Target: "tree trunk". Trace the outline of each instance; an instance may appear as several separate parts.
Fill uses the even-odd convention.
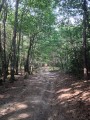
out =
[[[12,50],[11,63],[11,80],[10,78],[11,82],[14,82],[15,79],[14,74],[15,70],[14,72],[15,68],[16,60],[16,35],[18,23],[18,10],[19,0],[16,0],[15,14],[15,18],[14,27],[13,33],[12,44]]]
[[[22,26],[23,17],[25,8],[25,7],[24,5],[23,11],[21,15],[20,26],[19,34],[19,38],[17,50],[17,54],[16,67],[16,74],[18,74],[18,70],[19,62],[20,50],[20,46],[21,38]]]
[[[20,48],[21,36],[21,30],[19,33],[19,39],[18,44],[17,53],[16,66],[16,74],[18,74],[18,72],[19,60],[20,49],[19,46]]]
[[[1,22],[0,24],[0,53],[2,53],[2,47],[1,36]]]
[[[22,68],[22,67],[24,64],[23,65],[24,60],[24,56],[25,57],[23,53],[23,57],[20,57],[20,68],[21,74],[24,72]],[[24,48],[23,43],[23,35],[21,35],[21,47],[22,45],[21,51],[23,51],[23,46]]]
[[[3,24],[4,27],[3,32],[3,36],[4,40],[3,45],[4,54],[3,57],[4,55],[3,62],[3,75],[4,75],[3,79],[5,83],[5,79],[7,78],[7,67],[6,54],[6,26],[7,12],[7,4],[5,3],[4,11],[3,15],[4,13]]]
[[[88,79],[88,73],[87,60],[87,43],[86,45],[87,41],[87,1],[85,0],[83,2],[83,56],[84,68],[83,67],[84,71],[83,69],[84,73],[84,78],[85,80]]]
[[[25,65],[25,72],[28,72],[30,75],[29,66],[29,59],[31,47],[31,39],[30,37],[30,42],[28,51],[26,60]]]
[[[31,57],[31,54],[30,54],[34,40],[34,37],[36,36],[32,36],[31,38],[30,36],[30,42],[28,52],[25,64],[25,72],[28,72],[30,75],[29,64],[29,57]]]
[[[0,76],[2,76],[2,46],[1,33],[1,23],[0,26],[0,62],[1,60],[0,69]]]
[[[1,13],[4,3],[6,0],[2,0],[2,3],[0,5],[0,11]]]

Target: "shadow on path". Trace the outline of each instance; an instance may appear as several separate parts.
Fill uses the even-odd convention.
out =
[[[73,80],[73,78],[69,76],[62,73],[56,72],[50,72],[48,71],[48,67],[44,67],[39,69],[37,74],[30,76],[29,79],[24,80],[23,78],[20,79],[13,84],[15,85],[9,86],[7,87],[5,91],[0,94],[0,120],[89,120],[90,114],[90,90],[89,85],[90,81],[79,81]]]

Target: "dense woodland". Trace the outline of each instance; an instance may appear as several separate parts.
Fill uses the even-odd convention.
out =
[[[7,76],[10,75],[10,82],[14,82],[15,80],[15,75],[20,73],[23,70],[31,75],[33,70],[40,66],[42,66],[46,63],[50,66],[55,67],[59,67],[59,69],[67,73],[73,74],[73,75],[81,77],[85,79],[89,79],[90,63],[90,4],[89,0],[0,0],[0,81],[6,82],[5,81],[7,80]]]

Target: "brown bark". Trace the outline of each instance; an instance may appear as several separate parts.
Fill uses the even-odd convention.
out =
[[[2,48],[1,37],[1,23],[0,25],[0,54],[2,52]]]
[[[28,50],[27,57],[25,63],[25,72],[28,72],[30,75],[29,64],[30,61],[31,57],[30,59],[31,55],[31,51],[34,41],[35,35],[31,36],[33,37],[30,37],[29,49]]]
[[[25,58],[24,54],[23,57],[20,57],[20,70],[22,75],[22,72],[24,72],[22,68],[24,60],[24,56]],[[22,45],[21,51],[23,51],[23,46],[24,48],[23,43],[23,33],[21,36],[21,47]]]
[[[88,79],[88,73],[87,60],[87,43],[86,45],[87,41],[87,1],[85,0],[83,2],[83,58],[84,66],[83,70],[84,72],[84,78],[85,80]]]
[[[18,23],[18,10],[19,0],[16,0],[15,13],[15,17],[14,28],[13,32],[12,45],[12,50],[11,63],[11,80],[10,78],[11,82],[14,82],[15,79],[14,74],[15,70],[14,72],[15,68],[16,60],[16,35]]]
[[[0,67],[1,65],[0,72],[0,76],[2,76],[2,46],[1,33],[1,23],[0,26],[0,57],[1,63]]]
[[[21,36],[21,30],[19,33],[19,38],[18,43],[17,52],[16,65],[16,74],[18,74],[18,72],[19,60],[20,49],[19,46],[20,48]]]
[[[17,53],[16,66],[16,74],[18,74],[18,70],[19,62],[20,50],[20,46],[21,38],[22,26],[23,17],[25,8],[25,7],[24,5],[23,11],[21,15],[20,25],[19,34],[19,38],[18,42]]]
[[[31,43],[31,39],[30,37],[30,42],[28,51],[26,60],[25,65],[25,72],[26,72],[30,73],[29,68],[29,59],[31,48],[32,44]]]
[[[3,79],[5,83],[5,79],[7,78],[7,66],[6,53],[6,26],[7,12],[7,4],[5,2],[4,12],[3,25],[4,29],[3,30],[3,39],[4,37],[3,46],[4,55],[2,56],[4,56],[3,61],[3,75],[4,75]]]

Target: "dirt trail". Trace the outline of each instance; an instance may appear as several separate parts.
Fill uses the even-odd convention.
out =
[[[14,99],[10,101],[12,102],[6,103],[2,106],[1,105],[0,112],[0,116],[1,116],[0,120],[51,120],[51,115],[52,111],[51,106],[52,108],[52,100],[54,96],[54,91],[55,93],[54,86],[56,84],[54,84],[56,77],[56,73],[50,73],[47,68],[45,68],[39,69],[38,73],[36,75],[30,76],[30,78],[26,80],[24,80],[25,87],[20,89],[22,92],[19,91],[14,93],[14,90],[12,94],[13,95],[11,95],[10,90],[6,92],[8,97],[9,93],[13,98],[14,95]]]
[[[44,67],[44,68],[39,69],[37,74],[30,76],[29,79],[25,79],[25,81],[23,78],[16,82],[12,87],[8,86],[5,91],[1,94],[0,95],[0,102],[1,100],[0,109],[0,120],[83,120],[89,120],[89,114],[88,112],[88,117],[84,119],[82,119],[81,114],[80,112],[79,114],[75,111],[79,111],[82,109],[75,105],[78,105],[78,103],[80,96],[78,97],[79,92],[80,92],[80,88],[79,83],[77,85],[76,82],[71,80],[68,83],[68,79],[73,79],[68,76],[64,74],[56,72],[50,72],[48,71],[48,67]],[[78,89],[77,88],[73,88],[74,84],[76,84],[75,86],[79,87],[79,89],[78,91],[74,91]],[[89,92],[89,90],[85,89],[88,93],[86,95],[90,96]],[[90,99],[90,97],[88,97],[87,102],[88,104]],[[82,104],[83,106],[84,104],[81,100]],[[85,106],[85,109],[87,109],[87,106]],[[77,115],[79,115],[80,116],[80,119],[79,118]],[[85,91],[81,91],[83,94],[84,92]]]

